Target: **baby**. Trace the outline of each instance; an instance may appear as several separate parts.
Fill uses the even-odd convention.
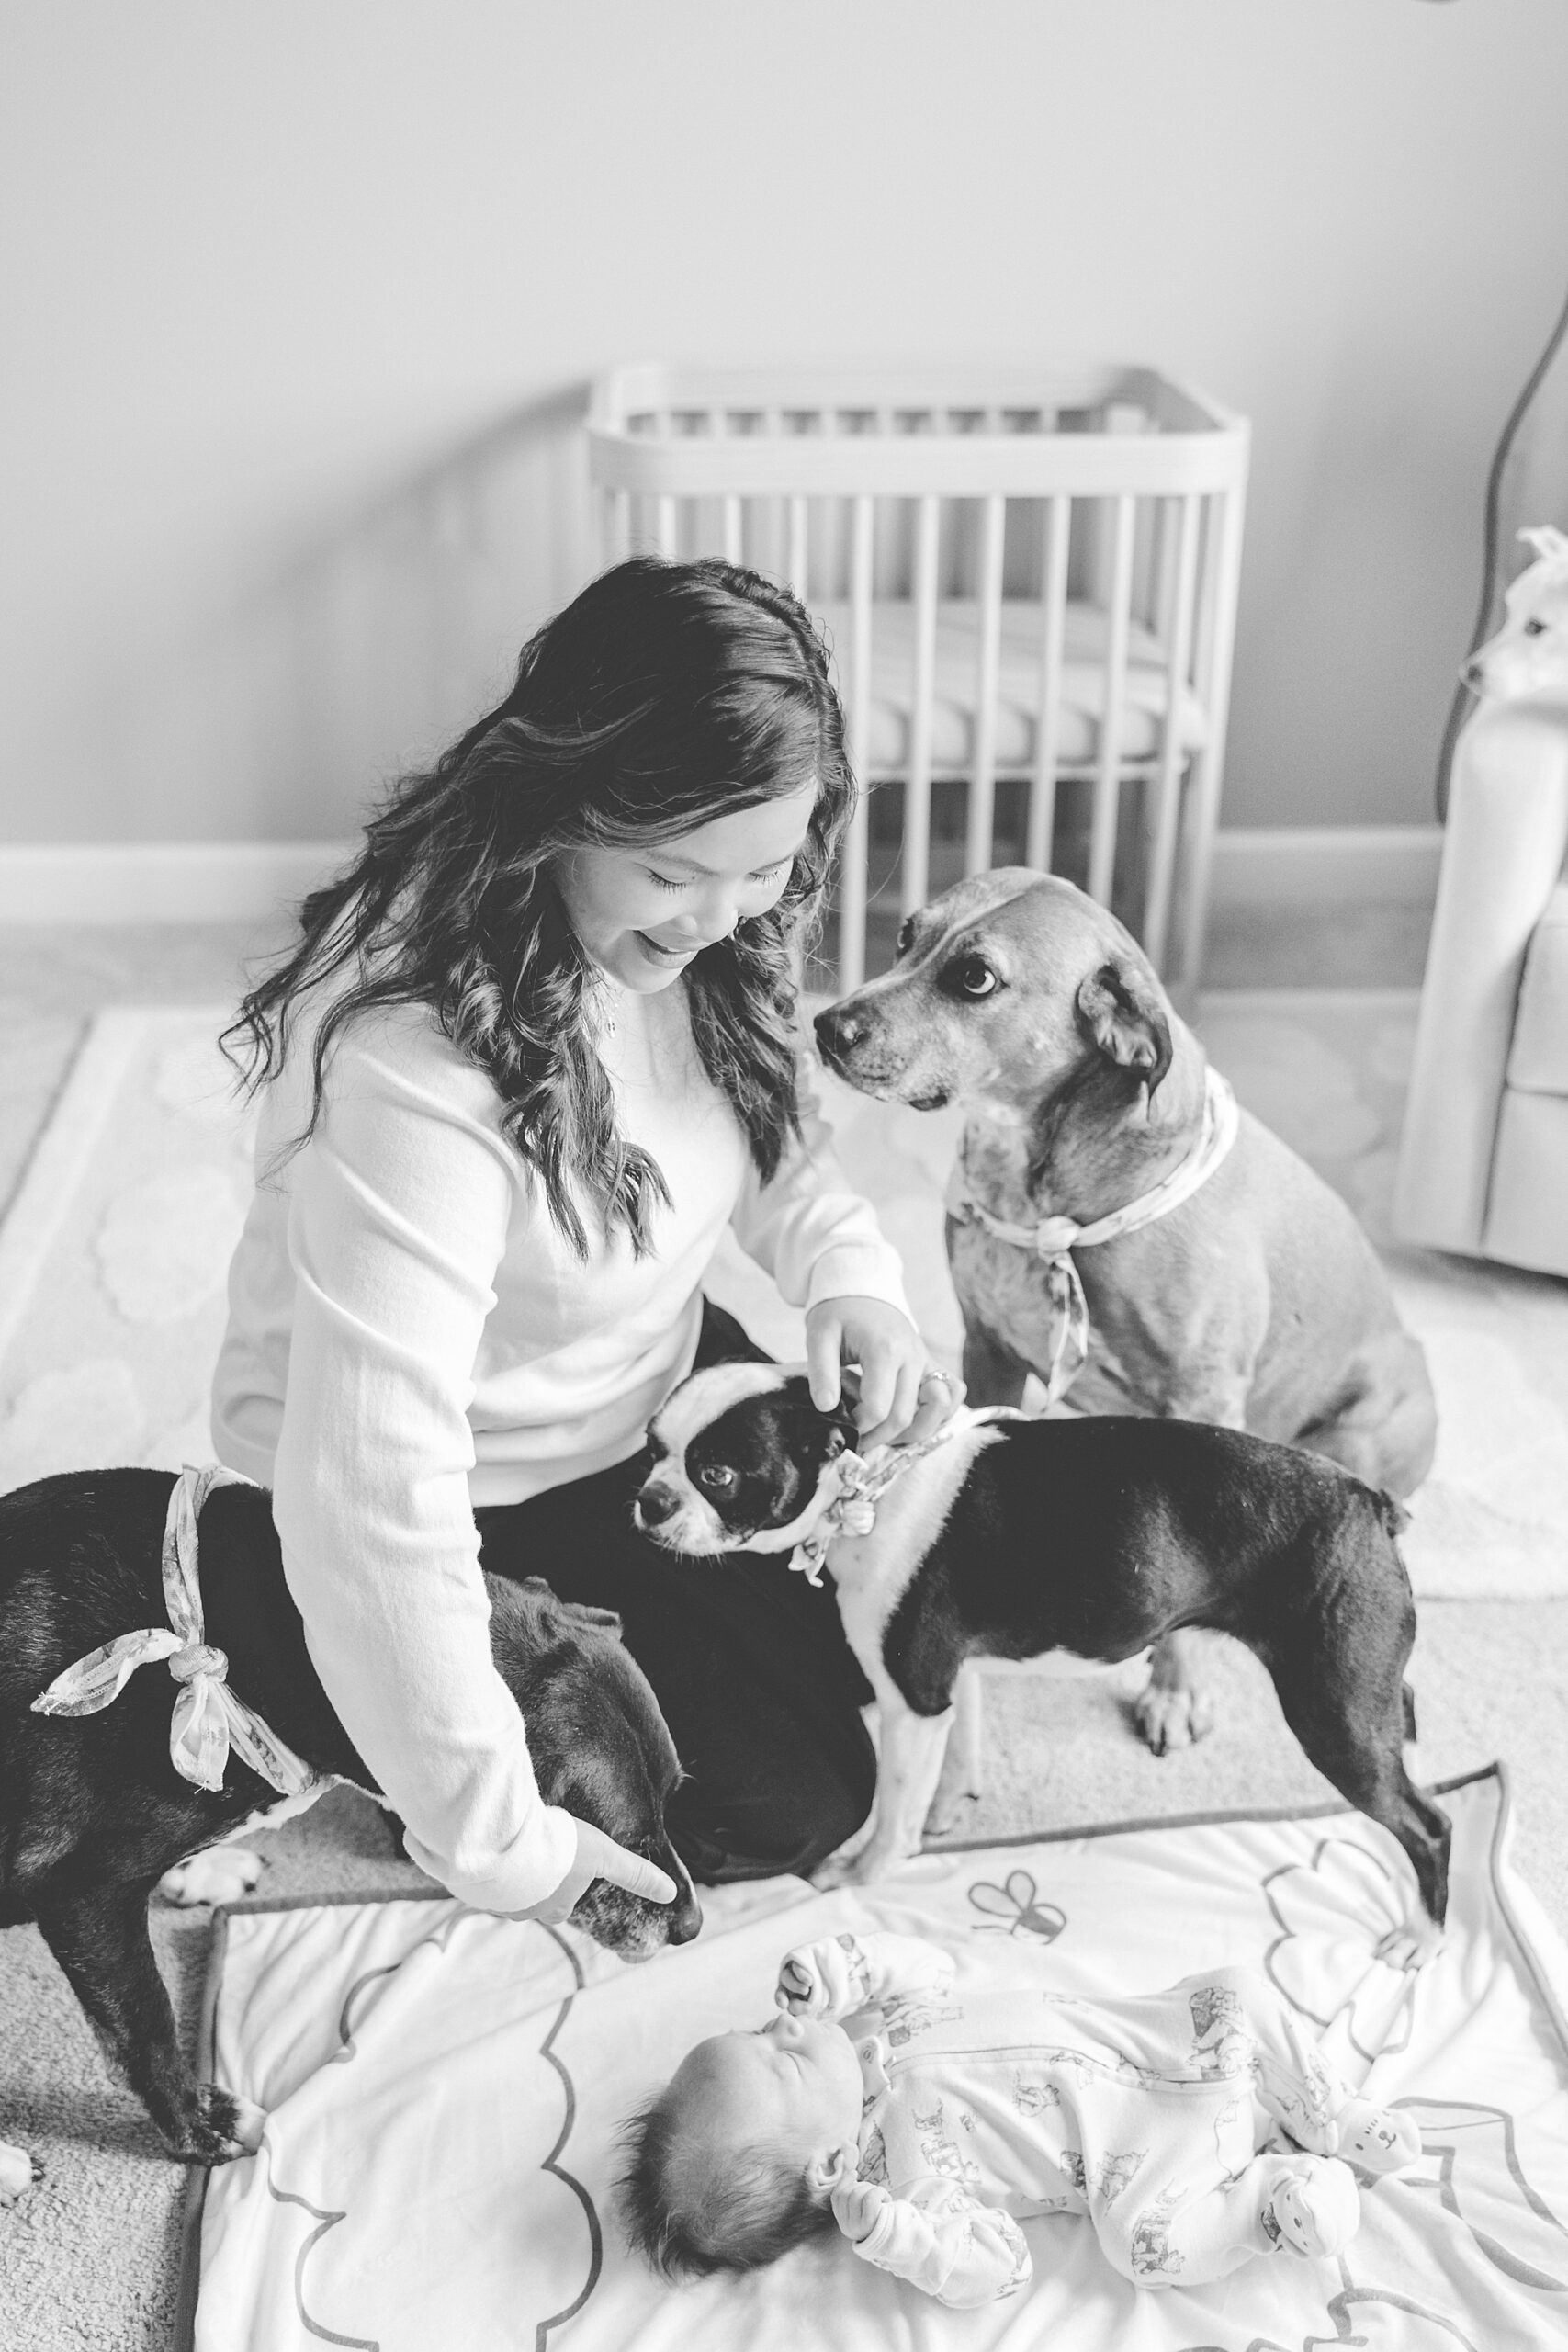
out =
[[[1086,2214],[1112,2266],[1140,2286],[1197,2285],[1222,2277],[1256,2254],[1337,2254],[1358,2229],[1360,2204],[1351,2164],[1372,2176],[1395,2170],[1421,2154],[1414,2120],[1371,2105],[1342,2082],[1266,1976],[1247,1967],[1211,1971],[1154,1996],[1090,2001],[1012,1984],[953,1991],[952,1956],[910,1938],[844,1935],[792,1951],[782,1962],[772,2023],[700,2042],[660,2094],[627,2120],[621,2204],[631,2240],[669,2278],[758,2267],[835,2223],[863,2258],[961,2308],[1012,2292],[1032,2276],[1019,2219],[1046,2214]]]

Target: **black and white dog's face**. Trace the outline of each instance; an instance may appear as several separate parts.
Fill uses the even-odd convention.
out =
[[[649,1428],[653,1465],[635,1501],[635,1523],[664,1548],[700,1557],[738,1551],[791,1550],[813,1520],[818,1497],[828,1489],[829,1466],[855,1439],[847,1409],[826,1415],[812,1403],[807,1380],[800,1367],[745,1363],[720,1365],[694,1374],[671,1395]]]

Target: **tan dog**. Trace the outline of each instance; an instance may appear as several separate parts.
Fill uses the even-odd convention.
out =
[[[959,1162],[968,1196],[997,1219],[1020,1227],[1061,1215],[1087,1226],[1148,1192],[1189,1159],[1203,1127],[1207,1082],[1204,1048],[1174,1012],[1146,956],[1111,914],[1063,878],[1004,867],[959,884],[905,922],[896,967],[820,1014],[815,1025],[824,1059],[860,1091],[928,1109],[959,1100],[968,1113]],[[1437,1424],[1423,1351],[1400,1323],[1380,1261],[1337,1194],[1269,1130],[1242,1112],[1235,1144],[1195,1193],[1155,1223],[1073,1253],[1089,1317],[1089,1354],[1070,1390],[1075,1411],[1207,1420],[1324,1453],[1375,1488],[1407,1496],[1430,1467]],[[1061,1321],[1042,1256],[950,1215],[948,1257],[966,1329],[963,1366],[970,1405],[1019,1403],[1030,1372],[1044,1374],[1056,1352]],[[1138,1722],[1156,1753],[1202,1736],[1213,1720],[1201,1664],[1207,1637],[1183,1629],[1158,1643]]]

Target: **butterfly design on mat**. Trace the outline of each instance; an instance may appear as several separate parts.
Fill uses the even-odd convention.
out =
[[[976,1932],[1002,1931],[1013,1936],[1032,1936],[1045,1943],[1055,1939],[1066,1924],[1065,1914],[1054,1905],[1039,1901],[1036,1883],[1030,1871],[1021,1869],[1010,1871],[1002,1886],[981,1881],[968,1888],[968,1902],[987,1917]]]

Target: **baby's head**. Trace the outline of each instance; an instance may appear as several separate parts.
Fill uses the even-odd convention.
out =
[[[623,2218],[633,2244],[668,2278],[687,2278],[761,2267],[831,2225],[830,2192],[856,2174],[863,2084],[854,2048],[840,2026],[780,2012],[761,2030],[718,2036],[696,2045],[663,2091],[628,2119],[624,2135],[628,2159],[619,2185]]]

